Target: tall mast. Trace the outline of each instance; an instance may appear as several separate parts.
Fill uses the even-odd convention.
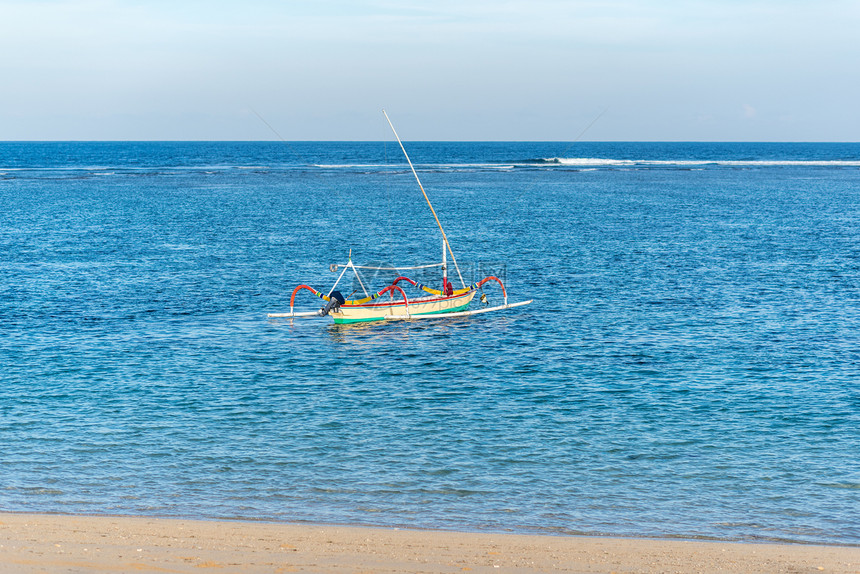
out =
[[[446,245],[443,237],[442,246],[442,274],[443,292],[445,292],[447,288],[447,274]]]
[[[383,113],[391,128],[405,156],[413,174],[432,213],[441,232],[443,241],[443,277],[447,276],[445,261],[445,247],[447,247],[447,251],[451,256],[452,261],[453,261],[463,288],[467,287],[466,286],[459,269],[457,262],[438,217],[422,185],[415,169],[390,119],[383,108]]]

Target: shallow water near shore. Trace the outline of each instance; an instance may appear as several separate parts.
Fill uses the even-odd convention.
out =
[[[302,521],[455,529],[860,544],[860,292],[860,144],[405,143],[447,232],[467,284],[490,273],[504,279],[511,301],[535,299],[531,306],[467,318],[336,326],[329,319],[269,320],[265,313],[288,310],[291,290],[301,282],[326,291],[337,277],[328,264],[347,262],[404,265],[436,262],[441,254],[438,229],[394,143],[0,143],[0,510]],[[321,301],[304,292],[297,295],[297,310],[317,309]],[[403,273],[435,285],[434,272]],[[393,277],[367,276],[377,290]],[[502,303],[497,288],[486,288],[491,304]],[[349,279],[344,293],[361,287]]]

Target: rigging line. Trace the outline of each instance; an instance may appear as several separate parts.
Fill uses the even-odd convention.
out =
[[[607,106],[579,133],[575,139],[571,141],[569,145],[562,151],[559,157],[563,157],[584,135],[608,110],[610,108]],[[531,185],[525,187],[514,199],[507,202],[507,207],[499,213],[498,217],[503,216],[512,206],[516,202],[528,191],[532,189],[536,183],[532,183]]]
[[[562,157],[573,145],[573,144],[580,140],[587,131],[608,111],[609,107],[608,106],[602,110],[580,133],[570,144],[562,153]]]
[[[389,270],[393,271],[410,270],[423,269],[442,266],[442,263],[434,263],[432,264],[409,266],[389,267],[381,266],[359,265],[353,265],[353,267],[357,269],[380,270]],[[344,264],[335,264],[341,266]]]
[[[286,144],[295,156],[307,167],[317,167],[310,163],[285,139],[253,108],[249,106],[249,108],[278,138],[282,143]],[[361,214],[342,193],[334,186],[323,184],[323,185],[338,196],[341,202],[341,205],[345,205],[356,217]],[[372,227],[370,227],[370,232],[383,242],[390,242],[390,238],[385,237]]]
[[[277,132],[274,127],[269,124],[254,108],[250,108],[253,113],[277,136],[280,141],[288,146],[295,156],[307,165],[310,165],[301,154],[297,152],[293,146]]]
[[[458,265],[446,235],[437,215],[423,187],[412,163],[390,119],[383,108],[383,113],[391,128],[405,156],[415,178],[420,188],[442,234],[443,240],[454,263],[463,288],[467,287],[463,279]]]

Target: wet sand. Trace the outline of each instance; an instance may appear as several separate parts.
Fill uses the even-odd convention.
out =
[[[516,535],[227,521],[209,521],[122,517],[103,517],[0,513],[0,573],[61,572],[221,572],[412,573],[510,572],[643,573],[814,573],[821,572],[860,573],[860,548],[854,547],[583,537]]]

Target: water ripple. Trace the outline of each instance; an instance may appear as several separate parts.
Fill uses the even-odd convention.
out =
[[[265,312],[284,309],[295,284],[329,285],[328,263],[342,261],[349,249],[369,261],[426,261],[438,257],[435,234],[405,170],[312,169],[285,158],[276,145],[62,144],[80,152],[80,165],[52,169],[48,144],[0,145],[4,179],[0,191],[0,382],[0,510],[249,518],[558,533],[596,533],[697,538],[860,543],[860,467],[859,314],[858,171],[792,163],[740,171],[706,164],[701,171],[658,169],[576,171],[556,164],[530,169],[446,169],[449,164],[509,163],[516,157],[557,157],[545,144],[423,144],[428,163],[443,166],[423,174],[464,266],[503,272],[511,297],[537,300],[511,314],[380,325],[265,320]],[[837,147],[751,145],[735,152],[721,145],[604,144],[581,157],[616,157],[629,146],[638,157],[661,162],[667,154],[768,154],[767,161],[827,160]],[[299,147],[326,166],[371,153],[371,144],[307,144]],[[362,197],[360,212],[322,197]],[[838,147],[841,160],[859,155],[856,146]],[[149,165],[124,170],[130,156]]]

